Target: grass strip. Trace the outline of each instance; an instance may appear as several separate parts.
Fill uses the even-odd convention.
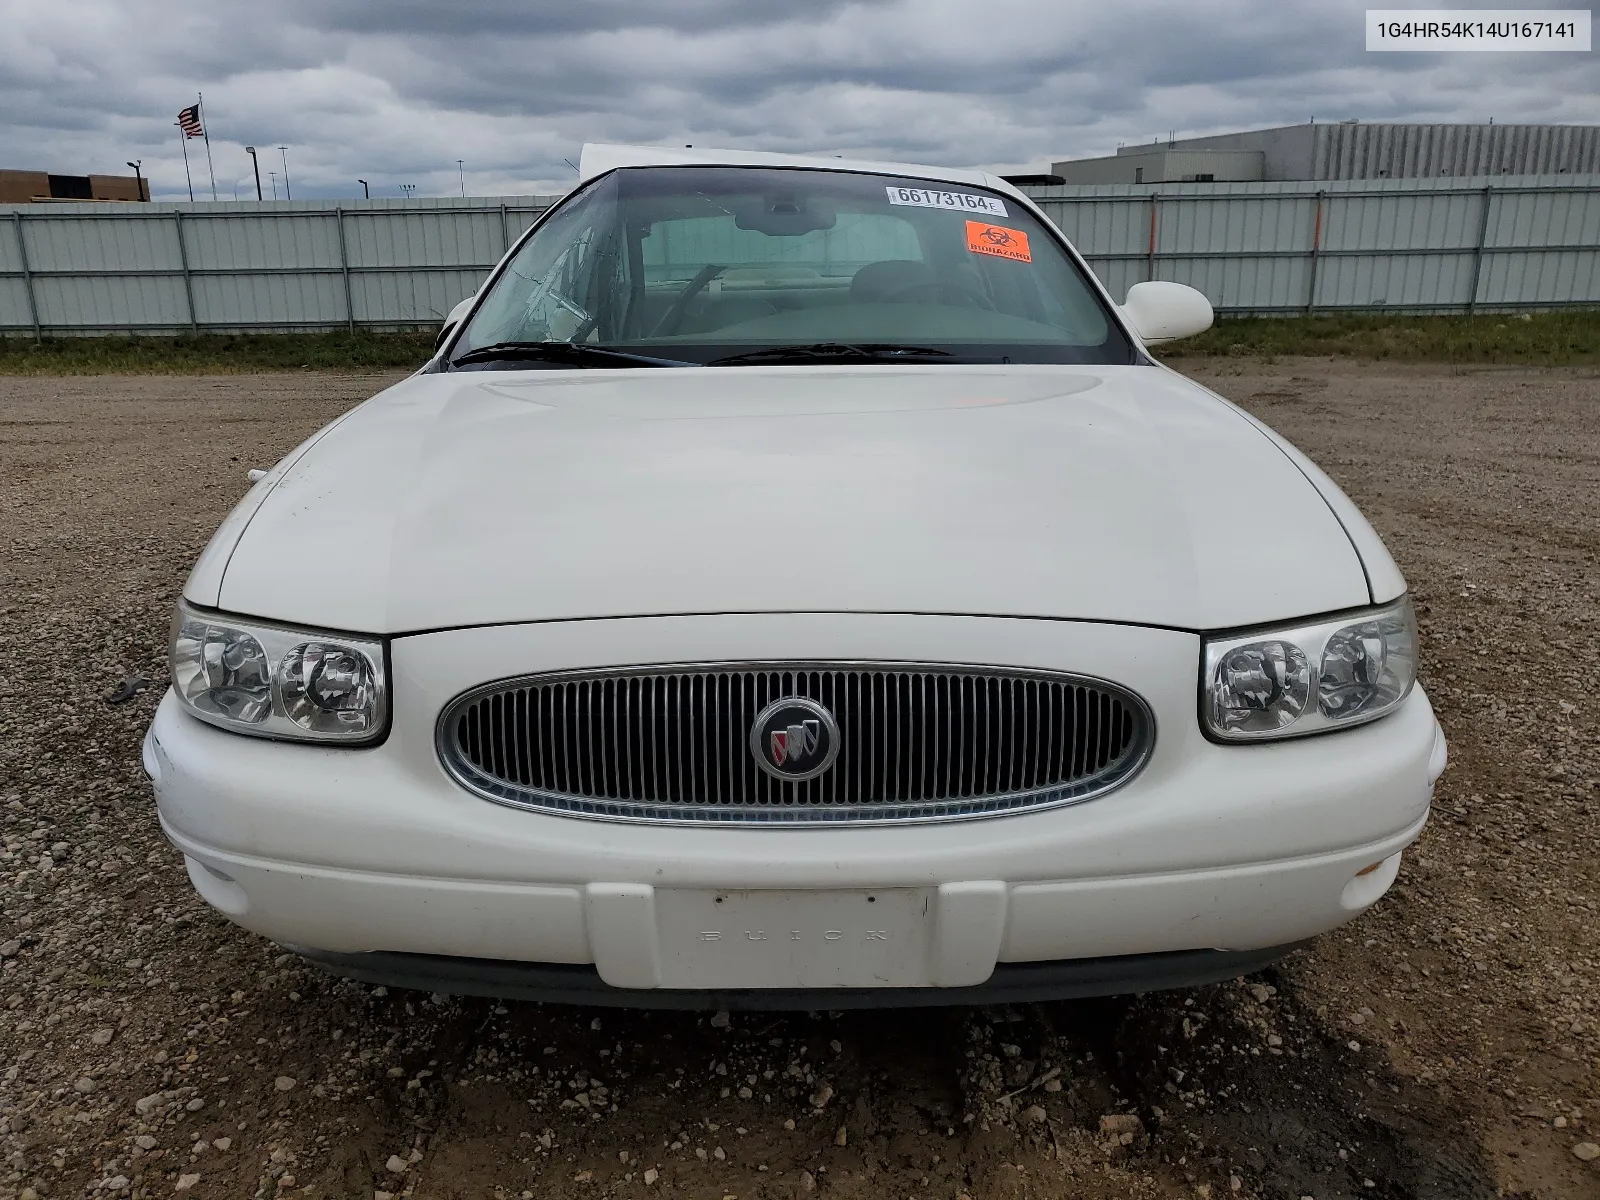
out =
[[[254,373],[266,371],[333,370],[347,371],[413,369],[425,362],[431,353],[435,333],[398,333],[338,332],[177,336],[121,336],[46,338],[39,342],[20,337],[0,337],[0,375],[185,374]]]
[[[1287,318],[1238,318],[1222,320],[1199,336],[1156,349],[1161,358],[1174,360],[1213,357],[1333,356],[1366,360],[1456,364],[1568,366],[1600,364],[1600,311],[1561,310],[1543,313],[1458,316],[1420,316],[1349,314]]]
[[[1236,357],[1330,356],[1379,361],[1487,365],[1600,366],[1600,311],[1563,310],[1536,314],[1486,314],[1470,316],[1331,315],[1290,318],[1236,318],[1222,320],[1204,334],[1158,349],[1160,357],[1171,360]],[[433,333],[325,333],[45,338],[0,337],[0,375],[202,374],[297,370],[393,370],[419,367],[431,354]]]

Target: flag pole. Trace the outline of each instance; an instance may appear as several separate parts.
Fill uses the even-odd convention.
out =
[[[212,164],[209,140],[209,127],[203,110],[203,94],[197,92],[197,101],[198,115],[200,116],[202,132],[206,147],[208,166],[208,170],[210,174],[213,200],[217,200],[214,168]]]
[[[181,122],[175,122],[175,126],[180,129],[180,146],[183,152],[183,158],[190,199],[193,203],[193,188],[186,148],[187,134],[183,129]]]

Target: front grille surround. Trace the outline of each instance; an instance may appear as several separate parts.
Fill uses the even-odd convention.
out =
[[[1095,799],[1129,782],[1147,762],[1155,745],[1155,717],[1143,699],[1120,684],[1076,673],[997,666],[874,660],[764,660],[665,664],[533,673],[475,686],[445,705],[436,728],[437,752],[451,778],[483,798],[518,808],[591,819],[654,824],[796,826],[926,823],[1031,812]],[[806,695],[831,707],[844,739],[839,760],[819,778],[797,783],[776,780],[759,770],[748,748],[749,723],[764,704],[781,695]],[[860,735],[929,714],[943,724],[877,743]],[[672,706],[709,718],[691,731],[665,724]],[[580,715],[579,725],[557,724],[563,713]],[[647,745],[635,744],[634,729],[647,733]],[[989,740],[980,744],[979,715]]]

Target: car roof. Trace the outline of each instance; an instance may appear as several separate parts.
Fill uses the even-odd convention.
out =
[[[603,144],[584,144],[580,158],[579,173],[581,182],[620,167],[675,165],[697,165],[792,167],[899,175],[984,187],[1024,200],[1024,194],[998,176],[975,170],[871,160],[857,160],[840,157],[755,151]]]

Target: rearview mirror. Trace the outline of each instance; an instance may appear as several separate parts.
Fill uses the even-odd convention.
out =
[[[735,223],[738,228],[757,231],[771,236],[790,237],[833,228],[837,220],[836,210],[825,201],[792,193],[777,193],[762,197],[759,202],[742,205],[735,210]]]
[[[437,352],[449,338],[451,334],[468,313],[477,298],[478,294],[474,293],[456,304],[446,317],[443,325],[434,343],[434,351]]]
[[[1125,303],[1119,309],[1147,345],[1168,342],[1203,332],[1213,324],[1214,314],[1211,304],[1201,292],[1189,286],[1165,281],[1148,281],[1133,285],[1128,291]]]

